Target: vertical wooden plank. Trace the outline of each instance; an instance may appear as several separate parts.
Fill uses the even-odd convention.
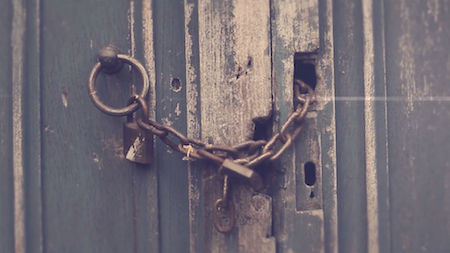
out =
[[[130,2],[125,0],[107,1],[83,1],[79,2],[46,0],[41,2],[41,47],[40,68],[41,72],[42,116],[41,122],[42,140],[42,175],[44,252],[137,252],[136,239],[136,197],[133,193],[133,170],[137,167],[124,159],[122,147],[122,119],[107,116],[95,108],[89,98],[86,88],[87,78],[95,61],[97,51],[103,46],[111,43],[116,45],[126,52],[130,47],[128,13],[130,9]],[[131,81],[128,68],[124,68],[120,73],[114,76],[100,75],[97,86],[99,95],[104,102],[114,107],[122,107],[126,102],[130,93],[129,85]]]
[[[186,68],[186,97],[187,119],[187,133],[189,137],[201,139],[200,125],[201,101],[199,84],[200,80],[199,39],[199,21],[198,0],[184,0],[185,10],[185,46]],[[196,162],[188,162],[189,198],[189,216],[190,252],[207,252],[206,247],[206,234],[211,230],[207,229],[205,232],[205,224],[212,225],[206,219],[204,207],[203,188],[203,182],[202,178],[203,172],[203,164]]]
[[[385,32],[386,60],[386,83],[388,98],[388,105],[389,166],[391,229],[391,252],[450,252],[449,236],[450,232],[450,163],[448,157],[450,146],[449,122],[450,114],[449,91],[450,73],[450,54],[448,49],[450,13],[450,1],[437,0],[435,1],[384,1],[384,8],[386,28]]]
[[[23,112],[24,118],[24,154],[25,206],[25,210],[26,252],[43,252],[42,192],[41,139],[41,91],[40,68],[40,38],[41,27],[40,19],[41,15],[40,0],[34,0],[32,1],[26,1],[26,14],[27,18],[26,29],[26,38],[25,42],[26,48],[26,63],[25,61],[26,88],[23,93],[24,108]]]
[[[282,158],[278,166],[282,166],[287,172],[279,176],[279,186],[274,195],[275,205],[274,230],[277,241],[277,251],[282,252],[337,252],[336,170],[335,147],[336,143],[334,119],[334,104],[332,99],[334,95],[333,34],[332,6],[331,1],[310,0],[301,2],[291,1],[273,1],[272,8],[273,87],[275,96],[276,118],[278,123],[273,130],[277,131],[293,110],[293,80],[304,74],[302,69],[295,69],[294,62],[301,60],[309,64],[314,64],[315,71],[308,74],[317,80],[316,92],[319,100],[307,117],[305,129],[295,143],[294,148],[289,150]],[[306,184],[304,167],[308,161],[315,165],[317,181],[311,186]]]
[[[336,129],[336,110],[335,103],[331,102],[335,96],[335,68],[334,41],[333,0],[319,0],[319,53],[317,73],[318,79],[318,84],[316,91],[320,98],[317,107],[320,108],[317,115],[318,121],[318,129],[320,129],[321,157],[323,179],[322,183],[323,187],[324,237],[324,251],[330,253],[337,253],[339,244],[338,241],[338,224],[337,167],[336,148],[337,150]],[[324,102],[320,102],[323,98]]]
[[[145,166],[138,166],[134,174],[136,203],[136,219],[137,252],[160,252],[159,214],[158,189],[158,170],[157,164],[152,164],[149,168]],[[144,63],[150,80],[149,99],[148,103],[150,107],[150,118],[155,119],[156,107],[155,59],[153,40],[154,40],[153,23],[153,11],[152,0],[144,0],[140,1],[130,1],[130,5],[134,5],[134,10],[135,16],[132,29],[134,29],[135,40],[136,57]]]
[[[383,14],[381,10],[382,5],[382,1],[377,2],[370,0],[363,0],[362,2],[364,45],[363,59],[364,63],[364,106],[365,122],[364,126],[365,130],[365,160],[367,212],[367,235],[368,239],[367,252],[371,253],[386,252],[390,252],[389,242],[390,230],[388,210],[389,200],[386,194],[388,189],[387,164],[387,132],[386,109],[386,93],[384,63],[384,43],[383,32],[379,29],[385,29],[382,22]]]
[[[14,200],[13,196],[14,192],[13,183],[13,156],[12,152],[13,140],[12,135],[13,131],[12,116],[12,68],[11,64],[12,60],[11,45],[12,17],[12,2],[8,0],[2,0],[0,3],[0,33],[4,35],[0,37],[0,55],[4,56],[0,64],[0,80],[3,80],[0,84],[0,174],[0,252],[14,252]]]
[[[368,240],[367,229],[366,181],[365,166],[365,126],[354,122],[365,122],[364,101],[359,99],[351,99],[364,97],[364,63],[363,59],[364,45],[362,4],[360,0],[354,1],[336,1],[334,12],[335,28],[334,32],[335,44],[335,68],[339,70],[336,74],[336,97],[343,97],[342,101],[336,101],[336,113],[338,184],[338,193],[339,199],[338,204],[339,222],[339,246],[339,250],[343,252],[363,252],[367,251]]]
[[[160,240],[159,225],[158,176],[157,163],[153,163],[150,167],[136,164],[137,169],[133,171],[133,196],[135,196],[135,239],[135,252],[160,252]],[[142,0],[140,1],[130,0],[129,16],[130,34],[130,54],[133,55],[142,62],[144,62],[148,75],[149,73],[150,87],[148,96],[148,102],[150,106],[150,118],[155,119],[156,88],[155,73],[155,64],[153,38],[153,9],[151,0]],[[136,78],[134,74],[133,78]]]
[[[385,22],[384,1],[373,1],[373,9],[374,63],[374,89],[376,101],[374,105],[375,114],[374,118],[375,124],[376,148],[377,178],[378,212],[378,243],[379,252],[391,253],[391,234],[390,197],[389,190],[390,186],[389,177],[389,165],[388,151],[389,143],[388,139],[387,102],[386,98],[387,94],[386,79],[386,65],[385,58],[386,54],[385,45]]]
[[[156,117],[159,122],[172,126],[182,133],[186,135],[186,88],[184,28],[184,1],[172,0],[170,1],[153,1],[154,27],[155,69],[156,77]],[[182,155],[174,151],[158,140],[156,146],[156,163],[158,167],[159,201],[160,235],[161,241],[160,252],[185,252],[189,247],[189,218],[188,179],[187,163],[182,160]],[[172,87],[172,82],[180,81],[180,88]]]
[[[271,113],[270,38],[270,14],[269,1],[206,1],[200,0],[198,4],[198,36],[199,70],[196,74],[200,81],[199,93],[201,100],[200,113],[201,117],[200,134],[201,138],[209,143],[228,145],[233,145],[253,138],[254,120],[268,117]],[[197,244],[193,249],[201,249],[205,252],[275,252],[275,246],[274,241],[271,237],[271,198],[263,194],[254,195],[252,190],[247,186],[233,185],[232,195],[237,214],[236,228],[228,234],[224,235],[216,231],[212,224],[212,206],[215,200],[220,197],[221,184],[216,175],[218,168],[208,168],[199,179],[199,174],[191,173],[191,191],[195,197],[191,199],[191,217],[198,217],[199,212],[204,213],[204,220],[197,223],[191,223],[193,227],[191,231],[206,230],[199,234],[193,233],[193,241]],[[199,211],[198,205],[202,205],[203,210]],[[196,90],[192,89],[190,94],[195,94]],[[195,130],[195,123],[190,126]],[[198,236],[205,237],[198,240]]]
[[[363,26],[363,43],[364,47],[363,56],[363,66],[364,70],[363,74],[364,84],[364,108],[365,124],[364,128],[365,142],[365,166],[367,214],[367,253],[379,253],[378,224],[378,202],[377,179],[376,143],[375,120],[375,103],[372,98],[375,96],[374,77],[374,56],[373,11],[373,4],[371,0],[362,0]]]
[[[21,0],[12,1],[12,23],[11,40],[12,62],[12,122],[13,124],[12,131],[13,178],[14,192],[14,248],[17,253],[25,253],[25,221],[24,176],[24,154],[23,150],[24,140],[24,134],[23,127],[24,123],[23,112],[23,108],[24,104],[22,95],[24,90],[25,82],[25,42],[26,20],[26,9],[25,2]]]

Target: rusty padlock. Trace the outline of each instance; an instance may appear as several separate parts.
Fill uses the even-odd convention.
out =
[[[138,126],[136,122],[133,118],[133,113],[127,115],[127,122],[124,122],[123,127],[123,145],[124,155],[127,160],[138,163],[143,164],[150,164],[153,160],[153,134],[142,129]],[[146,104],[144,100],[136,96],[134,96],[129,99],[128,104],[129,105],[136,101],[136,102],[140,103],[142,111],[142,119],[144,123],[148,123],[149,112]]]

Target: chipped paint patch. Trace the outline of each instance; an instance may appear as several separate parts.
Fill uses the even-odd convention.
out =
[[[61,92],[63,106],[67,108],[68,106],[68,93],[66,89],[64,87],[62,90],[62,94]]]
[[[93,157],[93,162],[95,163],[99,163],[99,157],[94,151],[93,155],[94,159]]]
[[[181,114],[180,105],[178,102],[174,111],[177,116],[180,116]]]
[[[130,0],[130,4],[128,12],[129,31],[129,39],[131,43],[130,48],[128,51],[128,52],[131,57],[135,57],[136,46],[135,39],[134,26],[135,28],[135,21],[134,17],[135,15],[134,13],[135,9],[134,4],[134,0]]]
[[[169,118],[170,116],[170,115],[169,113],[169,117],[167,117],[161,118],[162,124],[167,126],[171,126],[173,125],[173,121]]]
[[[145,58],[144,64],[146,69],[149,76],[149,85],[150,83],[149,92],[149,110],[150,118],[155,120],[156,112],[156,89],[155,82],[156,84],[155,67],[155,60],[153,38],[153,27],[152,0],[142,0],[142,34],[143,40],[144,60]]]

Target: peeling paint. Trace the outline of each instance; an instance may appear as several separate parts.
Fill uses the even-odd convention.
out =
[[[416,69],[415,62],[413,57],[415,50],[413,43],[413,39],[410,32],[411,28],[409,22],[402,23],[402,29],[404,30],[401,34],[399,43],[401,51],[399,63],[401,67],[400,77],[403,81],[401,85],[403,91],[407,97],[407,105],[405,115],[409,118],[410,112],[414,111],[414,100],[417,94],[416,87],[415,78]],[[408,3],[404,0],[402,0],[400,4],[401,6],[401,18],[404,20],[410,20],[408,8],[406,8]]]
[[[214,3],[204,0],[198,0],[199,36],[200,81],[201,113],[201,134],[202,138],[216,144],[233,145],[252,138],[254,130],[253,120],[257,118],[268,118],[272,109],[271,88],[271,57],[267,52],[267,47],[270,43],[270,5],[269,1],[249,0],[237,0]],[[236,204],[238,219],[239,238],[227,247],[237,247],[239,252],[275,252],[275,240],[271,237],[267,238],[271,225],[271,212],[267,209],[259,213],[253,206]],[[240,196],[235,203],[245,203],[262,201],[264,205],[271,206],[271,199],[268,195],[252,196],[252,191],[240,186],[236,186],[234,197]],[[204,232],[212,233],[210,252],[221,252],[226,249],[226,237],[213,229]],[[202,194],[211,197],[211,189],[203,189]]]
[[[93,157],[93,162],[95,163],[99,163],[99,157],[94,151],[93,155],[94,159]]]
[[[197,75],[193,60],[193,39],[189,27],[191,24],[192,16],[194,13],[194,9],[195,5],[184,0],[185,24],[185,38],[186,84],[186,98],[187,120],[187,134],[189,137],[200,138],[200,127],[197,107],[198,95],[198,86],[196,82]],[[193,170],[196,169],[191,162],[188,162],[188,170],[189,186],[188,191],[189,198],[190,246],[190,252],[196,252],[196,240],[197,234],[196,230],[198,226],[196,216],[200,201],[200,190],[197,184],[199,180]]]
[[[177,116],[180,116],[181,114],[180,105],[178,102],[174,111]]]
[[[14,240],[16,253],[25,253],[25,242],[26,240],[25,229],[24,177],[23,152],[23,120],[22,95],[24,83],[25,82],[23,78],[24,74],[25,47],[24,43],[26,22],[26,10],[23,1],[19,0],[12,0],[13,9],[12,32],[11,36],[12,58],[12,91],[13,103],[12,107],[13,123],[13,163],[14,197]]]
[[[135,11],[134,4],[134,0],[130,0],[130,4],[128,14],[129,32],[130,46],[130,50],[129,48],[128,52],[131,57],[135,57],[136,46],[134,29],[135,25],[135,21],[134,16],[135,16],[134,11]]]
[[[142,24],[143,28],[142,32],[144,52],[144,64],[146,69],[149,76],[149,85],[150,83],[149,92],[149,109],[150,119],[155,119],[156,113],[156,89],[155,82],[156,84],[155,67],[155,60],[153,38],[153,27],[152,0],[142,0]]]
[[[202,136],[205,138],[212,137],[217,144],[231,145],[252,138],[254,126],[252,119],[259,118],[266,118],[270,115],[272,107],[271,101],[270,68],[271,57],[264,52],[270,42],[268,37],[269,29],[269,6],[266,1],[263,5],[260,1],[241,1],[233,1],[231,5],[224,4],[219,7],[207,1],[199,1],[200,66],[201,70],[200,74],[201,92],[202,101],[201,114],[208,118],[202,118]],[[249,57],[251,57],[251,71],[231,83],[227,81],[234,75],[236,70],[243,69],[248,65]],[[231,113],[223,114],[216,114],[217,110],[222,112],[224,107]],[[228,29],[229,33],[225,33],[224,29]],[[228,127],[216,127],[224,125]]]
[[[167,117],[161,118],[162,124],[167,126],[171,126],[173,125],[173,121],[169,118],[170,116],[170,115],[169,113],[169,117]]]
[[[375,102],[371,98],[375,96],[374,57],[373,18],[372,0],[365,0],[362,2],[363,6],[364,45],[364,53],[363,57],[364,63],[364,94],[366,99],[364,100],[365,134],[365,154],[366,176],[367,211],[368,231],[368,243],[367,247],[368,253],[379,253],[379,240],[378,236],[379,232],[378,209],[377,169],[376,154],[375,114]]]
[[[62,102],[64,107],[68,107],[68,94],[66,89],[64,88],[63,87],[61,95],[62,97]]]

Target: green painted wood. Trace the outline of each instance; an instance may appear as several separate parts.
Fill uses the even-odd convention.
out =
[[[312,80],[317,80],[316,90],[319,100],[316,105],[311,108],[313,112],[308,115],[305,128],[296,141],[293,148],[288,150],[274,166],[284,169],[285,173],[278,173],[278,184],[274,191],[274,234],[277,240],[277,252],[333,252],[337,251],[336,192],[336,179],[334,113],[334,103],[321,98],[333,95],[334,88],[333,57],[333,43],[331,34],[331,14],[332,6],[331,1],[305,1],[301,3],[294,1],[273,1],[272,8],[272,51],[273,70],[272,74],[274,89],[276,127],[278,130],[293,110],[293,80],[302,76],[312,76]],[[307,162],[315,163],[317,181],[310,187],[305,182],[305,176],[304,167]],[[294,62],[301,59],[306,63],[314,65],[316,73],[302,69],[295,69]]]
[[[14,252],[14,194],[13,179],[12,128],[12,69],[11,65],[12,59],[11,47],[12,11],[12,3],[8,0],[2,0],[0,3],[0,34],[4,34],[0,38],[0,54],[4,58],[0,63],[0,78],[1,82],[0,87],[0,252]]]
[[[187,109],[188,116],[187,127],[188,125],[187,133],[189,137],[201,138],[200,127],[201,109],[200,82],[200,64],[199,11],[198,0],[185,0],[185,36],[186,52],[191,52],[186,54],[186,87],[187,99],[193,100]],[[206,205],[204,195],[199,193],[198,189],[205,189],[205,183],[203,179],[204,172],[202,168],[204,169],[205,163],[191,162],[187,165],[189,170],[188,178],[189,185],[195,187],[189,187],[189,211],[190,245],[189,252],[209,252],[211,242],[210,238],[211,234],[208,229],[213,225],[208,215],[209,210],[205,208]],[[197,96],[190,96],[187,94],[197,94]]]
[[[136,221],[135,238],[135,246],[137,252],[160,252],[159,216],[158,187],[158,165],[157,160],[150,166],[136,164],[136,170],[133,170],[133,195],[135,198],[136,209],[135,210]],[[153,53],[145,50],[153,51],[153,48],[145,48],[143,34],[145,29],[143,19],[143,2],[148,0],[133,1],[134,7],[133,15],[134,23],[133,29],[134,39],[135,57],[143,63],[146,63],[146,54]],[[134,82],[139,82],[140,79],[136,72],[132,72]],[[149,85],[154,88],[154,82]],[[152,70],[147,69],[148,72]],[[151,110],[154,112],[154,108]]]
[[[339,244],[339,252],[359,253],[367,251],[367,223],[365,161],[364,100],[350,101],[346,100],[342,101],[337,100],[336,105],[336,122],[338,185],[338,204]],[[360,1],[336,1],[333,11],[335,51],[335,67],[336,97],[364,97],[363,60],[363,45],[362,6]]]
[[[186,86],[184,28],[184,5],[183,1],[170,0],[172,1],[153,1],[154,29],[155,65],[156,87],[156,118],[158,122],[171,125],[181,133],[186,134]],[[172,150],[159,140],[156,144],[156,163],[158,167],[159,205],[161,252],[187,252],[190,244],[189,223],[189,207],[187,162],[182,160],[182,155]],[[181,90],[176,90],[171,87],[171,83],[174,78],[178,78],[181,82]]]
[[[154,206],[157,191],[155,181],[155,169],[150,166],[139,166],[124,160],[122,148],[122,123],[124,119],[107,116],[94,107],[87,93],[87,78],[94,63],[97,51],[106,44],[115,44],[127,54],[131,41],[129,34],[129,1],[50,1],[41,1],[40,73],[41,97],[42,166],[43,223],[44,243],[44,252],[146,252],[153,249],[158,249],[158,235],[154,231],[158,226],[156,221],[157,212]],[[105,103],[117,107],[123,106],[130,95],[130,82],[140,82],[135,78],[131,79],[126,67],[116,76],[100,76],[98,82],[98,93]]]
[[[41,15],[40,0],[34,0],[32,1],[26,1],[26,12],[27,16],[26,23],[26,36],[25,71],[26,88],[23,94],[24,99],[23,104],[24,132],[23,136],[24,142],[24,176],[25,184],[24,188],[25,206],[25,245],[26,252],[43,252],[43,231],[42,208],[42,182],[41,129],[41,100],[40,61],[40,44],[41,40],[40,33],[41,29],[39,20]]]
[[[391,252],[450,252],[450,215],[450,184],[450,165],[448,157],[450,148],[450,104],[448,100],[450,93],[449,85],[450,79],[450,54],[448,48],[450,37],[449,27],[450,17],[450,2],[441,0],[439,1],[384,1],[386,61],[386,84],[388,97],[387,112],[389,147],[389,182],[390,192]]]
[[[86,82],[98,49],[105,44],[114,43],[128,53],[131,47],[130,22],[132,16],[136,57],[144,62],[142,38],[142,1],[133,1],[134,12],[130,10],[130,0],[74,1],[35,0],[23,1],[26,13],[24,62],[23,121],[23,157],[25,188],[25,252],[187,252],[203,252],[219,247],[212,234],[210,200],[219,195],[218,180],[204,180],[215,171],[203,171],[205,164],[191,163],[189,168],[178,153],[169,153],[165,145],[157,141],[156,162],[148,167],[126,162],[122,154],[122,119],[106,116],[93,106],[87,95]],[[448,214],[450,210],[448,151],[450,147],[448,90],[450,58],[447,48],[450,5],[446,1],[373,1],[375,97],[389,97],[387,104],[382,100],[375,103],[375,125],[378,190],[378,252],[450,252]],[[274,235],[277,239],[277,252],[337,252],[337,224],[335,207],[339,206],[339,252],[366,252],[369,244],[366,202],[364,133],[366,124],[363,101],[338,101],[315,106],[317,116],[308,117],[308,128],[278,166],[286,167],[287,173],[279,176],[281,189],[274,190]],[[336,96],[364,97],[364,33],[361,1],[341,0],[332,5],[329,0],[318,0],[318,23],[313,23],[311,30],[319,29],[318,43],[307,43],[311,32],[294,27],[294,35],[300,39],[286,45],[281,39],[281,25],[276,19],[286,1],[272,1],[273,73],[277,122],[283,122],[293,107],[284,93],[293,73],[293,56],[295,52],[312,51],[318,45],[317,72],[319,79],[317,90],[320,95],[331,96],[336,83]],[[157,99],[157,120],[194,135],[201,132],[186,129],[188,118],[186,82],[199,83],[200,61],[197,1],[155,1],[152,6],[154,15]],[[12,1],[1,0],[0,5],[0,34],[0,54],[5,58],[0,64],[0,214],[0,252],[14,252],[14,208],[12,134],[12,56],[11,51]],[[126,68],[114,77],[99,77],[99,92],[105,102],[118,107],[124,104],[130,92],[129,83],[139,83],[139,77]],[[317,196],[317,205],[303,198],[310,188],[303,186],[304,176],[302,168],[305,160],[313,160],[320,164],[322,182],[313,189],[323,192]],[[225,239],[221,249],[226,252],[238,252],[241,233],[235,233]],[[200,189],[214,189],[190,203],[189,198],[198,196],[188,186],[188,182]],[[181,79],[182,91],[176,92],[169,86],[173,77]],[[339,203],[336,202],[336,161],[333,152],[337,152]],[[193,66],[197,75],[186,77],[186,67]],[[238,191],[232,190],[236,200],[245,199]],[[294,20],[302,20],[304,13],[294,13]],[[196,112],[200,111],[202,98],[197,97]],[[335,140],[333,126],[335,109],[337,135]],[[192,44],[186,43],[186,31],[191,35]],[[193,51],[186,63],[187,46]],[[186,18],[187,10],[191,12],[189,23]]]
[[[387,111],[388,111],[386,102],[382,100],[375,103],[375,124],[377,172],[378,212],[378,238],[379,252],[383,252],[387,253],[394,252],[391,248],[391,223],[389,209],[390,211],[389,176],[388,139]],[[385,1],[373,1],[373,25],[374,47],[374,80],[375,96],[379,98],[387,97],[386,86],[385,42],[384,37],[386,24],[384,19],[385,15],[383,7]]]

